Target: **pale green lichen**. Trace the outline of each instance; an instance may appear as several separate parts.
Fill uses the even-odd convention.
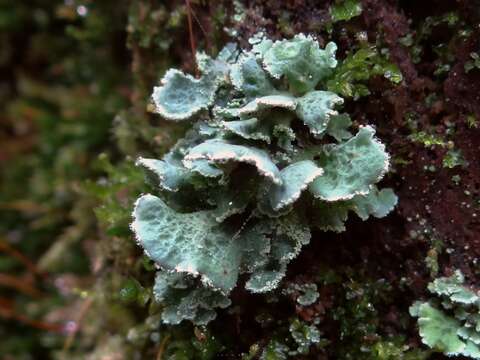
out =
[[[419,332],[423,343],[435,350],[450,356],[456,356],[460,355],[480,360],[480,298],[479,293],[466,286],[463,274],[457,270],[452,276],[435,279],[428,287],[429,291],[437,297],[426,302],[417,301],[410,308],[410,314],[418,319]]]
[[[201,287],[195,286],[195,281],[191,275],[180,272],[175,272],[159,271],[156,276],[155,285],[153,289],[156,300],[162,302],[164,309],[162,313],[162,321],[167,324],[178,324],[184,320],[189,320],[199,325],[206,324],[217,316],[214,308],[225,308],[229,306],[231,302],[225,295],[208,287]]]
[[[231,234],[224,230],[215,220],[211,210],[201,211],[185,214],[176,212],[167,206],[160,198],[147,194],[139,198],[135,206],[134,218],[132,229],[136,234],[139,242],[150,258],[167,269],[201,276],[205,283],[226,292],[230,291],[236,283],[240,258],[240,252],[235,241],[231,241]]]
[[[291,319],[287,330],[283,336],[274,336],[264,348],[259,358],[262,360],[278,360],[295,359],[309,354],[311,349],[314,347],[320,348],[326,345],[325,340],[321,338],[320,332],[315,324],[309,324],[298,319]],[[244,357],[245,360],[253,358],[251,357]]]
[[[289,350],[288,346],[285,345],[278,341],[274,340],[272,342],[271,340],[262,353],[260,357],[260,360],[285,360],[289,358],[288,354]]]
[[[318,299],[320,295],[318,292],[317,284],[313,283],[307,283],[305,284],[290,284],[288,288],[283,291],[283,294],[296,294],[298,295],[296,299],[297,303],[302,306],[309,306],[315,303]]]
[[[459,150],[452,149],[448,150],[444,157],[442,161],[442,164],[444,168],[449,168],[451,169],[458,166],[464,166],[466,163],[460,150]]]
[[[343,104],[343,99],[334,93],[326,91],[311,91],[299,99],[296,111],[297,116],[309,127],[312,134],[317,137],[322,135],[327,130],[330,118],[339,113],[334,109],[337,104]]]
[[[244,56],[236,63],[232,65],[230,76],[233,86],[239,91],[243,92],[248,97],[255,97],[267,95],[275,93],[275,89],[271,81],[261,66],[257,61],[255,55],[247,55],[249,56]]]
[[[369,193],[371,189],[371,185],[379,181],[383,176],[389,167],[389,157],[384,149],[384,145],[374,138],[374,131],[372,127],[367,126],[361,128],[356,136],[341,144],[329,147],[325,147],[323,153],[320,155],[319,164],[324,170],[324,176],[317,178],[310,186],[310,190],[315,197],[327,201],[347,200],[352,198],[356,195],[365,195]]]
[[[323,170],[312,161],[304,160],[289,165],[280,171],[281,184],[276,184],[270,181],[264,181],[264,188],[260,197],[259,210],[267,214],[270,213],[274,214],[279,211],[292,204],[298,199],[303,191],[317,178],[323,174]]]
[[[310,347],[316,344],[320,343],[320,333],[315,325],[308,325],[296,319],[291,324],[289,329],[292,337],[297,345],[297,349],[289,354],[293,356],[300,354],[308,354]]]
[[[189,169],[192,165],[193,161],[203,159],[213,164],[224,164],[228,162],[243,162],[254,166],[262,176],[264,176],[277,185],[281,185],[283,182],[280,175],[280,171],[274,162],[270,158],[267,152],[263,150],[248,146],[233,144],[217,139],[208,140],[192,148],[188,154],[184,159],[184,165]]]
[[[152,95],[152,99],[157,112],[163,117],[168,120],[179,121],[187,120],[201,111],[209,108],[214,102],[215,98],[215,94],[221,84],[225,82],[225,78],[229,69],[228,62],[233,56],[234,50],[228,45],[219,55],[217,59],[213,59],[202,53],[197,53],[197,59],[198,67],[203,74],[202,78],[196,79],[190,75],[186,75],[180,71],[173,69],[168,70],[160,82],[161,86],[155,87]]]
[[[187,119],[194,115],[200,111],[208,108],[214,102],[214,94],[218,87],[215,81],[207,78],[196,79],[177,70],[171,69],[166,74],[161,82],[162,86],[154,88],[154,92],[152,97],[156,107],[156,111],[166,119],[178,121]]]
[[[282,40],[274,42],[268,50],[266,50],[263,56],[263,63],[267,72],[275,79],[280,79],[283,75],[287,79],[290,91],[295,94],[304,93],[314,90],[319,81],[330,75],[337,64],[335,54],[337,47],[335,43],[328,43],[325,49],[321,49],[313,37],[300,34],[289,40]]]
[[[160,196],[144,195],[136,202],[132,227],[139,243],[160,268],[155,287],[158,300],[167,305],[162,316],[164,322],[177,323],[184,319],[204,324],[215,317],[214,308],[228,306],[226,297],[235,285],[240,274],[247,274],[246,288],[251,292],[262,293],[276,289],[286,273],[288,264],[310,240],[313,226],[325,230],[343,231],[349,211],[354,211],[360,218],[383,217],[395,206],[397,199],[390,189],[378,190],[375,185],[389,168],[389,157],[371,126],[362,126],[354,137],[348,128],[352,125],[349,115],[338,113],[344,99],[334,93],[322,90],[336,73],[335,44],[329,43],[323,50],[313,37],[300,34],[289,40],[272,41],[261,36],[251,38],[252,50],[240,52],[230,44],[214,59],[199,53],[197,60],[202,76],[199,80],[171,69],[153,95],[159,114],[169,121],[195,121],[190,131],[161,160],[140,158],[137,163],[147,169],[160,189]],[[181,275],[179,281],[172,283],[175,272]],[[188,288],[178,289],[187,280]]]

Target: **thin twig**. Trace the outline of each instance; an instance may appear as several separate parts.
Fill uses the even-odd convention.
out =
[[[29,271],[43,277],[47,277],[45,276],[47,275],[37,268],[37,267],[28,257],[24,255],[19,251],[14,248],[10,245],[4,240],[0,239],[0,251],[4,252],[8,254],[19,261],[20,262],[26,267],[27,267]]]
[[[17,201],[12,201],[4,203],[0,203],[0,209],[8,210],[12,210],[21,212],[25,212],[42,213],[47,211],[47,208],[44,206],[35,202],[27,200],[15,200]]]
[[[63,332],[64,327],[60,324],[50,323],[31,319],[22,314],[18,314],[13,311],[13,306],[9,306],[10,300],[4,298],[0,298],[0,317],[7,319],[12,319],[37,329],[55,332],[59,333]]]
[[[42,296],[42,293],[38,290],[29,282],[25,281],[25,279],[3,273],[0,273],[0,286],[3,286],[13,288],[20,292],[33,297],[37,298]]]
[[[207,32],[206,31],[201,23],[193,10],[194,9],[191,9],[191,13],[192,15],[199,27],[205,37],[208,38]]]
[[[89,298],[88,298],[83,302],[76,318],[73,320],[76,325],[76,327],[70,332],[65,340],[63,348],[63,352],[65,356],[67,354],[66,353],[69,349],[73,343],[76,333],[79,331],[81,322],[87,313],[89,309],[93,303],[93,298],[91,297]]]
[[[193,58],[195,59],[196,53],[196,47],[193,33],[192,12],[190,2],[190,0],[185,0],[186,2],[187,15],[189,31],[190,45]],[[199,73],[198,72],[198,68],[196,64],[196,61],[194,61],[194,65],[195,73],[198,77]]]
[[[166,346],[167,344],[170,339],[170,335],[167,335],[162,341],[160,344],[158,352],[156,358],[156,360],[161,360],[163,356],[164,350],[165,352]]]

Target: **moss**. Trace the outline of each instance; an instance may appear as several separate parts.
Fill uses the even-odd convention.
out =
[[[385,309],[390,307],[394,304],[396,290],[383,279],[373,280],[364,275],[359,274],[352,269],[347,268],[339,272],[333,279],[333,284],[338,284],[337,291],[334,296],[334,303],[331,309],[325,314],[327,318],[321,321],[333,321],[338,327],[338,332],[335,336],[327,338],[331,341],[327,348],[328,353],[340,359],[376,359],[380,360],[401,359],[427,359],[429,352],[424,352],[409,345],[403,334],[404,329],[408,326],[407,314],[398,313],[397,328],[397,333],[386,333],[384,314]],[[328,271],[319,276],[323,284],[332,284],[332,273]]]

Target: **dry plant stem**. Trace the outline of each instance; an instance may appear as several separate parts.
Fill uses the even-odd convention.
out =
[[[207,49],[211,49],[211,43],[207,32],[203,26],[199,19],[193,10],[192,8],[191,10],[191,14],[196,22],[198,26],[202,32],[206,43],[206,47]],[[211,9],[211,6],[210,7]]]
[[[158,352],[156,358],[156,360],[161,360],[167,344],[170,339],[170,335],[167,335],[162,341],[160,344]]]
[[[44,322],[31,319],[21,314],[14,313],[12,302],[8,299],[4,298],[0,298],[0,317],[6,319],[10,319],[15,320],[29,326],[42,330],[50,331],[59,333],[63,332],[63,325],[51,323]]]
[[[6,274],[0,272],[0,286],[3,286],[13,288],[18,291],[29,296],[37,298],[42,296],[42,293],[38,290],[31,284],[27,281],[25,279]]]
[[[15,200],[17,201],[12,201],[5,203],[0,203],[0,209],[12,210],[21,212],[30,213],[43,213],[47,211],[47,208],[36,202],[31,201],[27,200]]]
[[[35,264],[27,257],[7,243],[5,240],[0,239],[0,252],[4,252],[8,254],[19,261],[20,262],[32,273],[36,274],[44,278],[46,278],[46,274],[39,270]]]
[[[77,317],[73,320],[76,324],[76,328],[70,333],[69,334],[65,340],[63,348],[63,352],[65,356],[67,354],[66,353],[69,349],[73,343],[74,340],[77,332],[79,331],[81,323],[83,319],[87,313],[93,303],[93,298],[90,297],[85,300],[82,304]]]
[[[189,0],[186,0],[187,15],[189,31],[190,45],[191,47],[192,57],[195,58],[196,51],[196,47],[193,33],[192,12],[190,2]],[[195,73],[197,77],[199,76],[198,69],[196,65],[196,62],[194,62]]]

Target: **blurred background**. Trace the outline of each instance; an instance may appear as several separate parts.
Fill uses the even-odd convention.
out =
[[[152,266],[144,260],[131,241],[128,226],[132,199],[143,190],[143,175],[134,168],[131,157],[143,151],[159,155],[175,138],[175,129],[159,134],[153,131],[151,116],[146,111],[151,88],[169,64],[182,61],[173,48],[176,40],[185,38],[185,5],[181,2],[157,3],[146,1],[104,0],[100,1],[52,0],[13,1],[0,0],[0,302],[0,359],[45,359],[78,356],[83,360],[90,351],[94,359],[104,346],[114,348],[120,358],[132,358],[107,331],[121,332],[135,325],[134,313],[128,307],[133,301],[147,302],[149,295],[131,275],[137,269]],[[80,325],[83,330],[81,341],[76,336]],[[112,350],[104,350],[112,357]]]

